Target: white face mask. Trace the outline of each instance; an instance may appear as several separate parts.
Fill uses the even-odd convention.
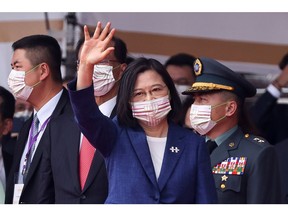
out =
[[[9,75],[8,80],[8,85],[12,92],[15,98],[20,99],[27,101],[32,92],[33,88],[34,87],[40,83],[41,81],[38,82],[32,86],[27,86],[25,83],[25,75],[32,71],[37,67],[40,65],[40,64],[30,70],[26,72],[24,71],[17,71],[12,69]]]
[[[113,67],[108,65],[94,65],[93,79],[94,91],[94,96],[102,96],[106,94],[112,89],[115,84],[115,79],[113,75]]]
[[[192,128],[196,130],[199,134],[204,135],[208,133],[217,123],[218,122],[225,118],[227,116],[224,116],[216,121],[213,121],[211,118],[211,113],[213,108],[226,104],[227,102],[217,105],[212,107],[211,105],[197,105],[193,104],[191,105],[190,116],[190,120]]]
[[[17,118],[24,118],[22,119],[26,120],[31,116],[32,112],[33,111],[29,111],[28,109],[23,110],[25,111],[21,111],[15,112],[14,117]]]
[[[171,109],[170,101],[168,95],[166,96],[153,100],[138,102],[132,102],[130,103],[131,105],[133,117],[145,123],[146,125],[151,126],[155,126],[159,124],[161,120],[162,120],[167,116]]]
[[[192,86],[186,85],[181,85],[175,84],[175,87],[177,91],[181,101],[183,103],[185,100],[189,95],[183,95],[182,92],[183,92],[191,87]]]

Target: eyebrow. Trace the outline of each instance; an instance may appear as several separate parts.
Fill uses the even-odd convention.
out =
[[[167,85],[165,84],[152,84],[154,85],[150,86],[150,88],[157,87],[157,86],[161,86],[162,87]],[[134,91],[139,90],[143,90],[143,88],[135,88]]]
[[[20,60],[18,60],[14,61],[14,62],[10,64],[12,66],[20,62],[18,61]]]

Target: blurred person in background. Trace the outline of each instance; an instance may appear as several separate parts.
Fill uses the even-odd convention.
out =
[[[189,95],[184,95],[181,93],[190,87],[191,87],[195,80],[195,76],[193,68],[196,58],[192,55],[185,53],[180,53],[173,55],[169,58],[166,61],[164,65],[166,69],[171,77],[174,83],[182,103],[182,109],[180,113],[181,113],[179,117],[179,124],[183,126],[185,126],[185,116],[187,112],[187,110],[193,102],[193,97]]]
[[[14,150],[16,143],[16,138],[11,137],[11,133],[13,125],[13,117],[15,109],[15,101],[14,97],[11,92],[4,88],[5,87],[0,86],[0,203],[4,204],[5,196],[6,180],[10,171],[13,159]]]
[[[288,87],[288,52],[282,58],[278,65],[281,72],[277,78],[270,84],[268,86],[265,93],[260,96],[257,100],[252,106],[250,111],[251,113],[251,119],[259,130],[262,136],[266,138],[270,143],[274,145],[279,142],[283,141],[283,140],[288,138],[288,123],[288,103],[277,103],[278,99],[283,95],[283,88]]]
[[[16,98],[15,111],[13,121],[12,137],[17,137],[25,121],[30,118],[32,113],[33,113],[33,106],[28,102],[22,99],[18,98],[17,100]]]

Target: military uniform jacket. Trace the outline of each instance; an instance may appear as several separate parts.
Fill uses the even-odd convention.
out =
[[[219,204],[243,204],[247,203],[254,204],[281,203],[281,194],[279,170],[274,146],[270,145],[266,140],[252,135],[244,135],[239,127],[233,134],[210,154],[212,170],[217,190]]]

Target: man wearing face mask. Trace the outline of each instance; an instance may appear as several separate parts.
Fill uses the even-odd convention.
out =
[[[66,162],[66,158],[62,158],[63,152],[55,152],[51,145],[52,136],[49,131],[49,126],[52,120],[56,121],[62,116],[67,115],[71,117],[70,122],[74,122],[74,116],[71,107],[67,90],[62,86],[61,67],[61,59],[62,61],[61,49],[56,39],[47,35],[32,35],[20,39],[12,44],[13,52],[11,63],[12,70],[8,78],[8,85],[15,97],[29,102],[33,107],[33,114],[24,124],[19,134],[16,147],[11,170],[7,181],[5,203],[9,204],[13,203],[18,204],[55,203],[58,198],[55,193],[64,187],[62,185],[68,185],[72,181],[67,181],[61,185],[54,181],[56,175],[65,171],[61,169],[60,165]],[[80,185],[75,182],[75,193],[78,193],[78,201],[85,196],[80,189]],[[101,164],[105,172],[105,168],[103,161],[98,165],[101,169]],[[78,155],[76,151],[75,162],[78,163]],[[73,138],[73,133],[70,131],[69,138]],[[73,174],[78,175],[78,170],[75,170]],[[58,146],[62,146],[62,143],[57,142]],[[69,149],[65,148],[63,151],[67,152]],[[80,140],[80,136],[75,138]]]
[[[77,203],[82,204],[104,203],[107,196],[108,186],[106,170],[103,157],[98,149],[94,148],[83,135],[74,119],[74,115],[63,115],[56,120],[51,120],[49,128],[51,140],[52,155],[55,155],[55,161],[58,155],[59,161],[63,161],[56,166],[52,165],[52,170],[54,174],[54,183],[56,187],[55,193],[56,203]],[[104,115],[111,118],[115,117],[116,109],[116,97],[118,90],[119,81],[126,66],[126,59],[127,51],[126,44],[118,38],[114,37],[109,45],[116,49],[99,64],[94,65],[93,70],[93,82],[95,103],[100,104],[99,108]],[[76,48],[77,60],[81,54],[84,38],[78,41]],[[90,169],[85,169],[81,167],[82,161],[89,165]],[[87,148],[88,155],[84,152]]]
[[[120,80],[123,74],[123,73],[127,66],[126,62],[127,54],[127,48],[125,42],[118,37],[114,36],[111,41],[109,45],[115,47],[114,51],[109,54],[103,61],[98,64],[94,66],[93,75],[93,80],[94,92],[95,100],[98,105],[101,112],[105,115],[112,118],[116,115],[116,100],[119,87]],[[76,50],[77,58],[79,58],[82,48],[84,42],[84,38],[81,38],[77,44]],[[80,63],[77,61],[78,65]]]
[[[206,136],[207,145],[210,153],[212,172],[214,176],[215,184],[217,190],[219,203],[226,204],[243,204],[248,203],[253,204],[282,203],[281,194],[279,168],[274,147],[262,138],[243,132],[247,125],[243,124],[243,113],[245,97],[253,97],[256,93],[256,89],[246,80],[240,75],[213,59],[203,57],[196,60],[194,64],[194,70],[196,77],[195,83],[183,93],[193,95],[195,100],[190,109],[190,123],[192,128],[200,134]]]

